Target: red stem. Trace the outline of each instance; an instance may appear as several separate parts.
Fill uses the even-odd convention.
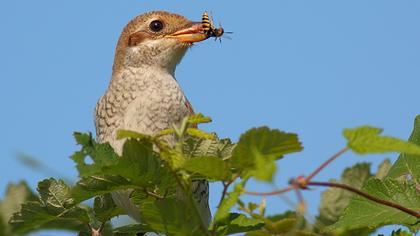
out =
[[[322,164],[308,176],[306,177],[306,181],[308,182],[314,177],[323,169],[329,164],[340,156],[348,150],[350,149],[347,147],[345,147],[335,154]]]
[[[254,192],[248,191],[244,193],[248,195],[261,196],[269,196],[276,195],[288,192],[297,188],[294,186],[289,186],[289,187],[282,189],[270,192]]]
[[[341,188],[350,191],[366,198],[377,203],[391,207],[397,209],[413,216],[417,218],[420,218],[420,213],[402,206],[398,204],[375,197],[364,192],[360,190],[344,184],[339,183],[323,182],[308,182],[307,185],[315,186],[319,186],[332,187]]]

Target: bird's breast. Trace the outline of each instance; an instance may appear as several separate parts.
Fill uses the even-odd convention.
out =
[[[105,94],[98,103],[96,111],[96,124],[98,141],[103,142],[109,142],[112,146],[120,152],[122,148],[122,142],[116,139],[116,131],[120,129],[125,129],[147,134],[153,134],[161,130],[172,126],[172,124],[179,125],[183,118],[191,114],[192,108],[177,82],[171,74],[158,71],[150,71],[146,73],[143,71],[139,72],[127,71],[118,78],[114,78]]]

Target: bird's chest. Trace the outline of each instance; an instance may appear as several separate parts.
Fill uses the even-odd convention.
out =
[[[103,139],[108,141],[114,138],[116,130],[121,129],[126,129],[148,134],[152,134],[169,127],[173,124],[178,125],[184,117],[192,114],[192,108],[178,84],[174,78],[162,77],[151,78],[147,80],[122,80],[118,83],[112,84],[107,91],[98,104],[97,115],[97,126],[98,136],[103,136]]]
[[[135,128],[143,127],[146,132],[153,132],[170,127],[173,124],[178,124],[186,116],[190,115],[187,99],[175,80],[170,81],[156,81],[144,90],[136,92],[135,98],[127,107],[125,112],[124,123],[126,127]]]

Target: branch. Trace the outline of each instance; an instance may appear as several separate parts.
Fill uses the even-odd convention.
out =
[[[218,208],[219,208],[227,193],[227,191],[229,187],[239,176],[239,174],[236,174],[232,179],[226,182],[222,182],[223,186],[223,191],[217,207]]]
[[[226,182],[222,182],[223,185],[223,189],[221,197],[218,204],[217,209],[219,209],[227,193],[229,186],[239,177],[239,173],[235,175],[234,175],[231,180],[230,180]],[[213,224],[212,233],[212,235],[216,235],[217,224]]]
[[[280,194],[288,192],[296,188],[297,187],[291,185],[287,187],[286,188],[270,192],[257,192],[247,191],[243,194],[258,196],[271,196]]]
[[[391,207],[397,209],[413,216],[417,218],[420,218],[420,213],[402,206],[398,204],[378,198],[348,185],[339,183],[321,182],[308,182],[305,184],[313,186],[319,186],[330,187],[341,188],[350,191],[366,198],[377,203]]]
[[[300,214],[304,214],[304,213],[306,210],[306,205],[302,194],[299,188],[295,188],[295,192],[298,200],[297,210]]]
[[[333,161],[343,154],[344,153],[350,149],[347,147],[346,147],[342,149],[335,154],[322,164],[316,169],[307,177],[306,176],[306,181],[308,181],[308,182],[314,177],[323,169]]]
[[[275,191],[269,192],[251,192],[247,191],[245,194],[257,196],[271,196],[280,194],[285,193],[294,189],[301,189],[308,190],[307,186],[320,186],[341,188],[351,192],[355,193],[379,204],[385,205],[399,210],[404,212],[417,218],[420,218],[420,213],[395,203],[378,198],[373,196],[358,189],[352,187],[348,185],[338,183],[322,182],[311,182],[310,180],[318,174],[319,172],[344,153],[350,149],[345,147],[332,156],[326,161],[317,168],[309,175],[307,177],[301,176],[298,177],[289,181],[289,186],[283,189]],[[299,192],[297,192],[298,196],[300,202],[303,202],[302,197]]]
[[[339,151],[322,164],[317,168],[307,177],[301,176],[297,178],[298,182],[296,186],[293,182],[296,180],[291,179],[289,187],[283,189],[270,192],[254,192],[248,191],[244,193],[248,195],[261,196],[271,196],[280,194],[291,191],[292,190],[298,188],[303,188],[301,187],[305,184],[302,184],[308,182],[314,177],[323,169],[333,161],[343,154],[344,153],[350,149],[347,146]]]
[[[91,231],[91,236],[102,236],[102,232],[105,226],[106,222],[102,222],[99,228],[100,229],[95,229],[94,227],[89,224],[88,225]]]
[[[160,195],[146,190],[146,193],[151,196],[157,199],[160,199],[161,200],[165,198],[166,197],[160,196]]]

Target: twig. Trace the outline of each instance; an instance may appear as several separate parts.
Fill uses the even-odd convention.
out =
[[[219,209],[227,193],[229,186],[238,178],[240,174],[239,173],[235,175],[234,175],[231,180],[230,180],[226,182],[222,182],[223,186],[223,189],[221,197],[218,204],[217,209]],[[212,235],[216,235],[217,224],[213,224],[212,231],[211,229]]]
[[[420,218],[420,213],[402,206],[398,204],[378,198],[362,191],[345,184],[338,183],[324,182],[307,182],[307,185],[316,186],[321,186],[330,187],[341,188],[350,191],[382,205],[384,205],[397,209],[413,216],[417,218]]]
[[[340,156],[348,150],[350,149],[347,147],[346,147],[342,149],[335,154],[322,164],[309,175],[306,177],[306,181],[308,182],[314,177],[323,169],[329,164]]]
[[[341,188],[357,194],[377,203],[391,207],[397,209],[415,217],[420,219],[420,213],[395,203],[378,198],[373,196],[358,189],[352,187],[348,185],[338,183],[322,182],[311,182],[310,180],[314,177],[323,169],[333,161],[350,149],[345,147],[332,156],[326,161],[317,168],[309,175],[307,177],[301,176],[291,180],[288,187],[276,191],[268,192],[252,192],[248,191],[244,194],[259,196],[270,196],[277,195],[288,192],[294,189],[308,189],[307,186],[320,186]],[[300,192],[297,192],[299,200],[301,200]]]
[[[276,195],[291,191],[292,189],[296,189],[297,186],[299,186],[299,188],[302,188],[302,183],[304,183],[308,182],[314,177],[323,169],[329,164],[340,156],[344,153],[350,149],[346,147],[336,153],[326,161],[323,163],[309,175],[306,177],[300,176],[302,177],[298,177],[299,181],[298,185],[292,186],[295,184],[291,183],[295,180],[290,181],[290,183],[289,187],[280,190],[269,192],[253,192],[249,191],[245,192],[245,194],[259,196],[269,196]]]
[[[291,185],[287,187],[282,189],[270,192],[257,192],[247,191],[243,194],[258,196],[271,196],[280,194],[288,192],[296,188],[296,187]]]
[[[236,174],[232,179],[226,182],[222,182],[223,185],[223,189],[221,197],[218,204],[217,208],[219,208],[227,193],[227,191],[229,187],[239,176],[239,174]]]
[[[160,199],[161,200],[165,198],[165,197],[159,195],[155,193],[148,191],[146,191],[147,194],[157,199]]]
[[[97,229],[95,229],[92,225],[88,224],[89,227],[91,231],[91,236],[102,236],[102,232],[105,226],[106,222],[102,222],[99,228]]]
[[[302,194],[299,188],[296,188],[295,190],[297,198],[298,198],[298,204],[297,211],[301,214],[303,215],[306,210],[306,205]]]

